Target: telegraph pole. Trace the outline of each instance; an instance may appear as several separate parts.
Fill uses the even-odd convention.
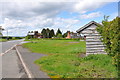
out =
[[[8,39],[8,29],[6,29],[7,33],[7,41]]]

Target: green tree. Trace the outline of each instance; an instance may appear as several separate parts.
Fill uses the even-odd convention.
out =
[[[24,38],[27,40],[31,38],[31,37],[32,36],[28,35]]]
[[[106,45],[106,51],[108,54],[109,55],[113,57],[113,61],[116,66],[118,67],[118,63],[117,65],[118,61],[120,63],[119,59],[120,55],[120,17],[116,17],[114,20],[110,21],[108,21],[105,17],[103,21],[102,20],[102,25],[99,25],[98,29],[97,27],[98,32],[100,32],[100,35],[101,33],[103,43]]]
[[[31,31],[31,33],[34,33],[34,31]]]
[[[55,35],[53,28],[50,32],[50,38],[54,37]]]
[[[0,32],[1,37],[2,35],[2,33]]]
[[[58,36],[58,34],[62,34],[62,33],[58,27],[57,33],[56,31],[56,36]]]
[[[27,32],[30,33],[30,32],[31,31]]]
[[[62,34],[58,34],[57,37],[58,38],[62,38]]]
[[[46,28],[45,30],[43,27],[43,31],[42,29],[41,33],[43,36],[43,38],[47,38]]]
[[[68,33],[68,30],[67,32],[63,34],[63,38],[66,38]]]
[[[50,29],[48,27],[46,30],[47,38],[50,38]]]

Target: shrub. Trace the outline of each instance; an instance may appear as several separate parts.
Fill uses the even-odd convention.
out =
[[[118,61],[120,56],[120,17],[116,17],[114,20],[110,21],[104,20],[102,21],[102,25],[99,25],[98,29],[97,27],[98,33],[99,31],[103,39],[102,42],[103,40],[103,42],[106,46],[106,51],[108,54],[109,55],[113,57],[113,64],[117,66],[118,68],[118,64],[120,61]]]
[[[13,37],[12,36],[12,40],[15,40],[17,38]]]

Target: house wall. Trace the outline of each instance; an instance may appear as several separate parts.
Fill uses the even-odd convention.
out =
[[[93,54],[106,54],[105,50],[104,52],[105,46],[105,44],[104,46],[100,39],[101,37],[99,33],[97,32],[96,27],[98,27],[94,24],[90,25],[89,27],[82,31],[81,32],[80,34],[82,34],[86,36],[86,55]]]

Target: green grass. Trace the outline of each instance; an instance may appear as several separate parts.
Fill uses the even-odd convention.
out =
[[[20,40],[15,38],[9,39],[9,40],[0,38],[0,42],[3,42],[13,40]]]
[[[33,52],[35,53],[39,53],[48,54],[48,56],[43,57],[35,61],[35,63],[41,67],[40,69],[48,73],[49,76],[53,78],[112,78],[117,77],[117,72],[116,67],[112,65],[111,57],[110,57],[107,55],[100,54],[98,55],[90,55],[86,57],[83,58],[79,57],[79,55],[85,53],[85,50],[86,46],[84,41],[70,40],[32,40],[35,42],[31,43],[27,43],[23,44],[23,46],[28,48],[29,49]]]
[[[5,39],[0,39],[0,42],[4,42],[8,40]]]
[[[53,54],[65,54],[76,53],[85,52],[86,48],[85,50],[85,42],[80,41],[82,42],[80,42],[76,40],[34,40],[34,42],[32,43],[27,43],[23,45],[28,48],[33,52],[38,53],[50,54],[48,55]]]

